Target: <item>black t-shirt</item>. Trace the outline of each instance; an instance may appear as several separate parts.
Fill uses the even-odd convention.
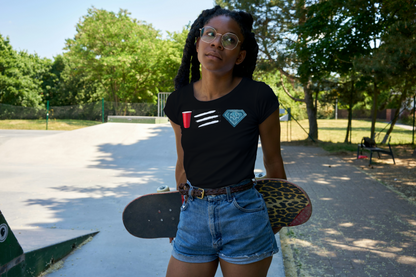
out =
[[[230,93],[222,97],[211,101],[200,101],[195,98],[192,83],[172,93],[168,98],[164,111],[171,121],[181,126],[182,136],[182,145],[184,152],[184,166],[187,178],[193,186],[204,188],[217,188],[235,184],[244,179],[254,178],[254,167],[258,145],[259,131],[258,126],[275,111],[280,107],[276,96],[270,87],[263,83],[244,78]],[[184,120],[186,116],[190,117],[189,126],[184,126]]]

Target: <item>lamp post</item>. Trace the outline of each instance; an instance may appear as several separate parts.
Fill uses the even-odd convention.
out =
[[[337,120],[338,114],[338,98],[336,98],[335,111],[335,120]]]

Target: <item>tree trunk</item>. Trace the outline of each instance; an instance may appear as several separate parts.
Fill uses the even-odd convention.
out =
[[[400,97],[398,106],[395,112],[394,117],[389,129],[386,133],[382,141],[382,144],[385,144],[390,135],[394,128],[394,126],[398,119],[402,104],[405,100],[407,96],[407,85]]]
[[[373,98],[372,111],[371,109],[372,114],[371,131],[370,137],[374,139],[375,139],[375,126],[377,118],[378,106],[378,98],[379,92],[377,86],[376,80],[374,80],[374,85]]]
[[[350,100],[350,103],[348,111],[348,122],[346,136],[344,142],[344,143],[348,143],[349,141],[349,137],[351,136],[350,132],[352,132],[351,127],[352,129],[352,100]],[[351,141],[350,142],[351,144]]]
[[[351,138],[350,140],[352,133],[352,116],[353,100],[354,82],[353,80],[350,92],[350,102],[348,112],[348,123],[346,136],[344,142],[345,143],[351,143]]]
[[[313,140],[318,139],[318,128],[316,111],[316,107],[314,107],[313,95],[313,91],[310,87],[310,82],[309,82],[303,87],[304,91],[304,99],[307,107],[307,111],[309,122],[309,135]]]

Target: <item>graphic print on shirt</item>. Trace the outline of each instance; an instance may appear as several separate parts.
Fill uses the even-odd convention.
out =
[[[193,118],[192,123],[195,123],[195,127],[200,128],[211,126],[217,124],[221,121],[220,113],[216,110],[197,110],[192,112],[192,116]]]
[[[247,115],[244,110],[230,109],[231,110],[226,110],[223,115],[224,119],[225,117],[229,123],[234,127],[236,127],[244,118]]]
[[[191,117],[192,111],[184,111],[182,112],[183,124],[184,128],[190,128],[191,121]]]

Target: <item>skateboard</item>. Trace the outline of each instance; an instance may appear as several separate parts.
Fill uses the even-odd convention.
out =
[[[182,195],[177,191],[167,191],[165,187],[157,190],[163,192],[154,193],[141,196],[129,203],[125,208],[122,216],[124,225],[128,232],[134,236],[142,238],[154,238],[175,237],[179,220],[180,210],[183,200]],[[312,211],[312,204],[306,192],[298,186],[288,181],[280,179],[258,179],[255,187],[262,195],[267,207],[270,221],[273,228],[278,227],[287,227],[296,226],[305,223],[311,217]]]

